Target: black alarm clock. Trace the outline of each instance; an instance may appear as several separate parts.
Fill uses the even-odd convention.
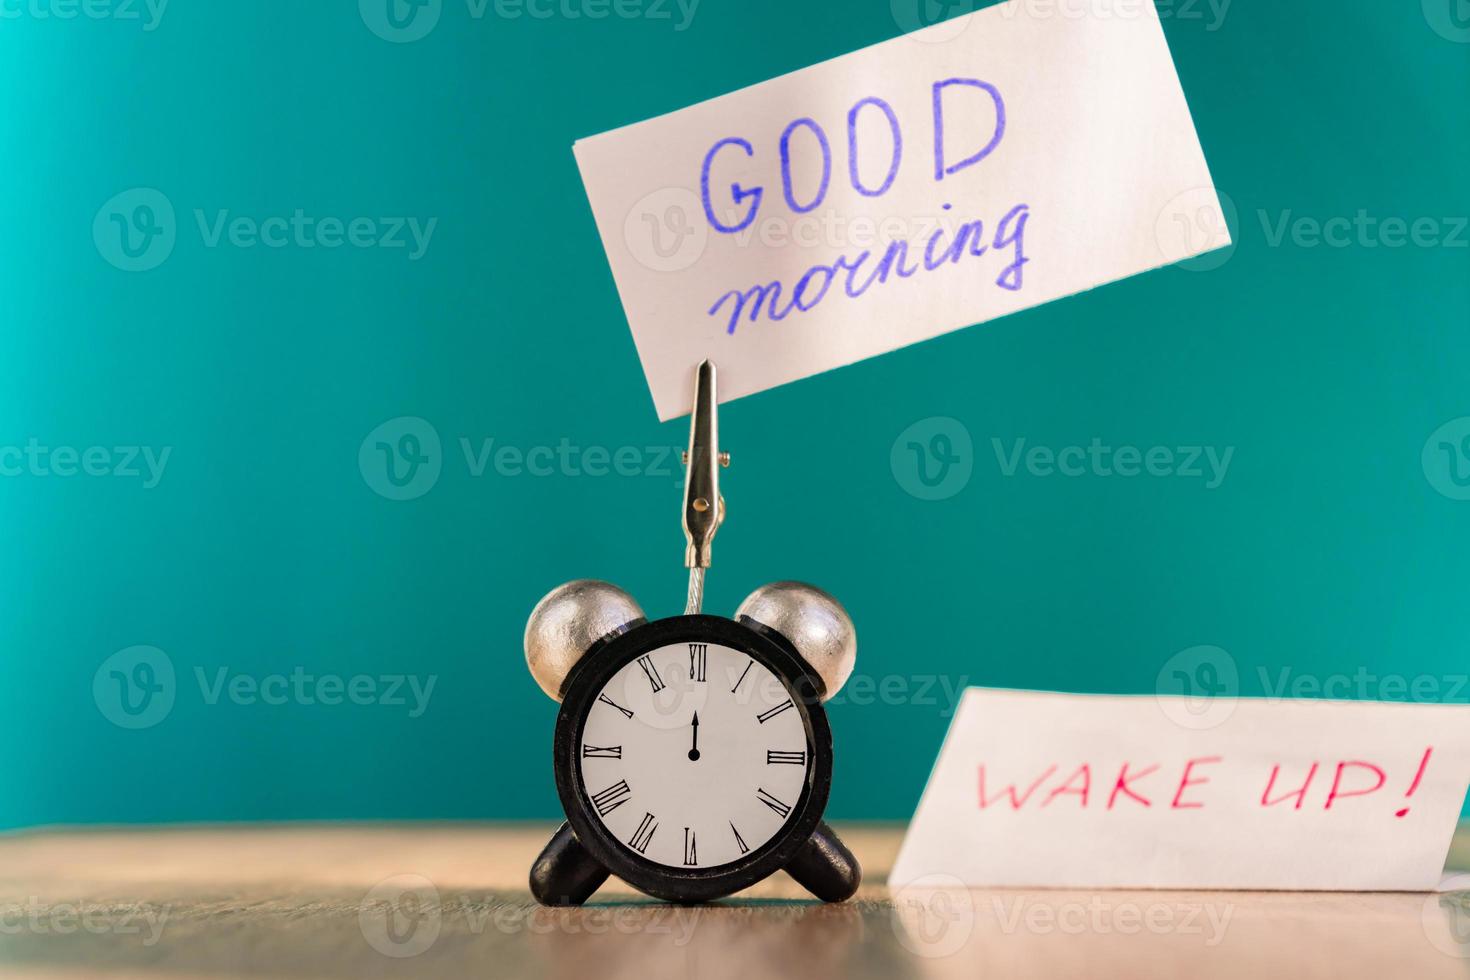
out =
[[[529,885],[536,900],[548,905],[580,905],[612,874],[652,897],[688,903],[713,901],[748,887],[783,869],[821,901],[840,902],[854,894],[862,877],[857,861],[822,819],[833,777],[832,738],[823,704],[841,688],[855,664],[855,630],[844,608],[825,591],[798,582],[777,582],[757,590],[728,618],[699,613],[710,542],[725,513],[715,467],[729,460],[715,450],[713,366],[705,362],[698,378],[685,514],[690,585],[686,614],[649,622],[632,596],[605,581],[579,580],[561,586],[537,603],[526,628],[527,665],[543,691],[562,703],[555,726],[553,764],[557,789],[567,819],[532,866]]]

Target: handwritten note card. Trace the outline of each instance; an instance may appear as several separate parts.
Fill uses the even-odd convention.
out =
[[[1183,697],[1073,695],[971,688],[962,700],[889,880],[896,887],[932,877],[972,886],[1431,891],[1437,886],[1470,779],[1470,706],[1359,702],[1238,700],[1228,712],[1201,714]]]
[[[1014,0],[691,107],[577,142],[575,153],[660,420],[689,412],[692,367],[707,356],[720,364],[721,399],[736,398],[1229,245],[1229,234],[1152,1],[1125,5],[1127,12],[1084,5],[1067,17],[1046,6]]]

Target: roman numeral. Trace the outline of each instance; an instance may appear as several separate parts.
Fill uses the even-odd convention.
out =
[[[645,854],[658,825],[652,814],[646,813],[628,843],[641,854]]]
[[[701,682],[706,682],[707,644],[699,643],[689,643],[690,666],[689,673],[690,680]]]
[[[645,655],[639,658],[637,662],[647,677],[651,685],[654,693],[661,691],[665,686],[660,677],[654,664],[652,663],[650,655]]]
[[[781,704],[758,715],[758,721],[762,724],[775,717],[794,706],[792,700],[788,698]]]
[[[784,764],[805,765],[806,755],[805,751],[777,751],[767,750],[767,764]]]
[[[735,693],[738,688],[739,688],[745,677],[749,672],[754,663],[753,660],[748,663],[746,667],[735,684],[731,689],[731,693]]]
[[[749,847],[740,835],[733,822],[730,822],[730,827],[735,838],[738,847],[741,854],[745,854],[749,852]]]
[[[622,746],[600,747],[584,743],[582,757],[585,758],[597,758],[622,759]]]
[[[599,695],[597,700],[614,708],[621,712],[627,718],[632,718],[634,714],[633,711],[624,708],[613,701],[604,693]]]
[[[685,831],[684,866],[693,866],[697,865],[696,843],[694,832],[686,826]]]
[[[791,813],[791,807],[778,799],[762,788],[758,790],[758,799],[764,804],[784,819]]]
[[[626,782],[621,780],[591,797],[599,816],[605,817],[619,806],[626,802],[632,792]]]

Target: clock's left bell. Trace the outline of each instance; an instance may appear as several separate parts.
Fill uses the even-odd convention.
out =
[[[558,702],[562,700],[562,685],[574,665],[597,643],[622,633],[644,621],[644,613],[633,598],[620,588],[604,581],[585,579],[566,583],[546,595],[532,611],[524,634],[524,646],[527,663],[533,677],[545,693]]]

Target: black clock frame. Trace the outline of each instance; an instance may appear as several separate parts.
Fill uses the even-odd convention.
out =
[[[576,664],[562,684],[563,701],[556,724],[553,757],[557,789],[568,821],[531,870],[532,891],[548,904],[581,904],[611,872],[652,897],[687,903],[711,901],[747,887],[784,868],[825,901],[839,901],[853,894],[860,876],[857,863],[821,820],[829,795],[833,768],[831,732],[821,700],[823,685],[785,638],[749,619],[735,620],[709,615],[684,615],[643,623],[598,644]],[[734,862],[702,870],[674,868],[645,859],[613,836],[595,815],[590,798],[577,775],[577,751],[589,713],[598,696],[617,671],[651,650],[684,642],[716,643],[741,651],[774,673],[789,690],[803,722],[812,760],[802,792],[790,816],[771,840]]]

